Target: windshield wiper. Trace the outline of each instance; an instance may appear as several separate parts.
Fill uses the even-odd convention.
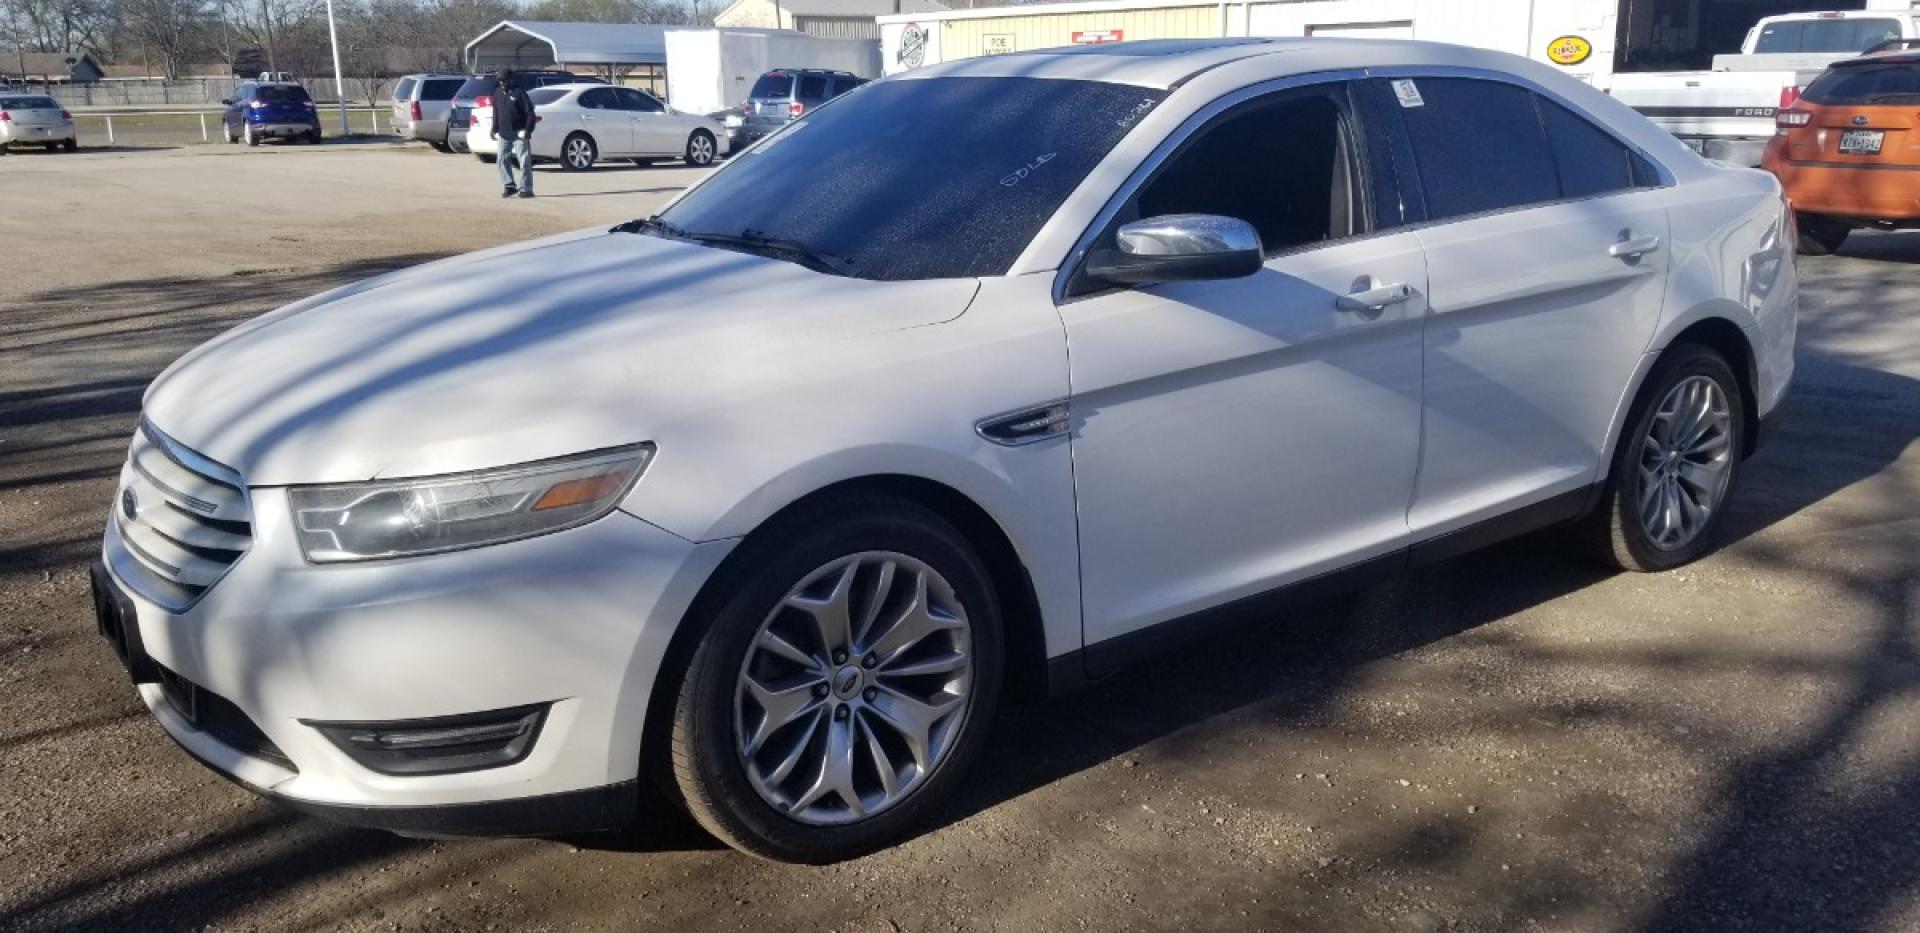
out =
[[[660,219],[657,214],[644,218],[640,218],[621,223],[609,229],[609,233],[628,233],[659,232],[671,237],[682,238],[686,237],[686,233],[678,228]]]
[[[653,233],[708,245],[731,247],[762,255],[777,253],[815,271],[842,276],[852,264],[851,260],[820,251],[800,241],[775,237],[750,227],[735,235],[685,231],[655,216],[627,221],[609,229],[614,233]]]
[[[764,254],[770,251],[784,254],[810,269],[827,274],[845,274],[853,260],[826,253],[797,240],[774,237],[753,228],[748,228],[736,235],[701,233],[681,233],[686,239],[710,245],[740,247],[752,252]]]

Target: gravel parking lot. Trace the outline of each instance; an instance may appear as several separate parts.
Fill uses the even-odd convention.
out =
[[[1066,929],[1920,929],[1920,331],[1920,235],[1857,235],[1840,257],[1801,260],[1804,294],[1798,381],[1780,432],[1747,470],[1717,554],[1676,574],[1609,575],[1531,538],[1186,648],[1071,699],[1007,710],[969,792],[937,830],[897,849],[829,869],[770,865],[725,850],[658,803],[628,834],[560,840],[419,842],[309,821],[235,788],[181,754],[143,710],[92,624],[85,573],[145,384],[174,356],[233,323],[332,285],[459,251],[647,214],[697,175],[679,166],[540,173],[535,201],[499,201],[493,167],[416,148],[340,145],[10,156],[0,163],[0,590],[0,929]]]

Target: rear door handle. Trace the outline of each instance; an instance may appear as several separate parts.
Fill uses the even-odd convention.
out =
[[[1662,242],[1659,237],[1652,235],[1627,239],[1609,246],[1608,253],[1610,257],[1621,259],[1637,258],[1655,252],[1661,248]]]
[[[1410,300],[1413,295],[1412,289],[1405,284],[1389,284],[1375,287],[1338,297],[1336,301],[1336,309],[1343,311],[1352,312],[1375,311]]]

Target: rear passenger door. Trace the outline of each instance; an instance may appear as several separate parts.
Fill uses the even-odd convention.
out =
[[[1579,493],[1598,479],[1608,430],[1662,312],[1668,263],[1668,220],[1658,171],[1643,156],[1564,104],[1529,88],[1491,78],[1409,76],[1375,79],[1374,90],[1385,111],[1399,116],[1401,159],[1409,164],[1411,208],[1425,214],[1417,234],[1427,253],[1430,308],[1424,335],[1424,437],[1419,477],[1408,520],[1415,538],[1427,538],[1531,504],[1569,512],[1581,504]]]
[[[597,87],[581,92],[577,99],[583,128],[594,138],[600,158],[623,156],[634,151],[633,132],[628,112],[621,108],[613,87]]]

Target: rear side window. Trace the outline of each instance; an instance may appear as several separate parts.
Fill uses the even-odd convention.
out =
[[[1426,198],[1430,221],[1559,199],[1560,188],[1552,151],[1529,91],[1512,85],[1481,80],[1424,78],[1392,81]]]
[[[452,99],[464,82],[460,79],[433,79],[425,82],[420,96],[422,100],[437,101],[447,101]]]
[[[748,95],[752,98],[767,99],[786,99],[790,97],[793,82],[791,76],[780,73],[770,73],[758,79]]]
[[[1899,23],[1894,19],[1871,18],[1852,18],[1785,21],[1763,26],[1755,46],[1755,53],[1834,52],[1862,52],[1884,41],[1901,38]]]
[[[800,77],[797,95],[803,99],[818,99],[826,97],[826,78],[818,75],[808,75]]]
[[[410,100],[412,95],[413,90],[417,83],[415,79],[409,78],[401,80],[396,86],[393,93],[393,100],[402,101]]]
[[[311,100],[304,88],[296,86],[264,86],[257,89],[256,94],[256,99],[270,103],[298,103]]]
[[[1854,65],[1831,68],[1813,81],[1802,95],[1804,100],[1825,105],[1907,104],[1920,103],[1920,63],[1892,62],[1882,64]]]
[[[1635,168],[1633,155],[1627,147],[1586,119],[1549,100],[1537,98],[1539,110],[1550,142],[1558,173],[1562,198],[1590,197],[1635,187]]]

